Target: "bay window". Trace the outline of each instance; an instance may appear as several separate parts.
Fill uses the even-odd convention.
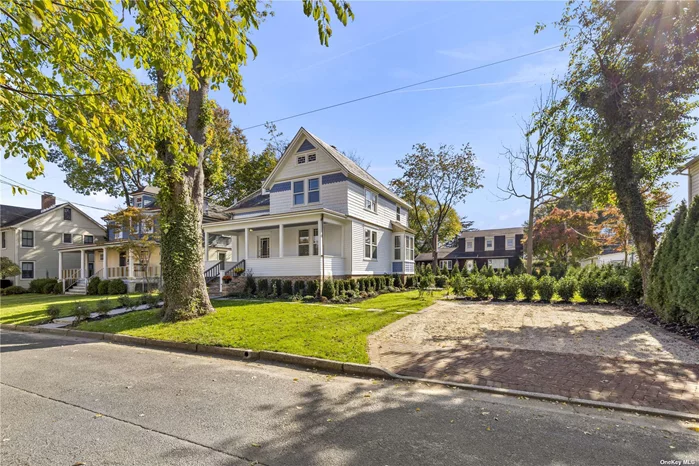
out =
[[[394,260],[398,261],[401,260],[401,237],[399,236],[395,236],[394,239]]]

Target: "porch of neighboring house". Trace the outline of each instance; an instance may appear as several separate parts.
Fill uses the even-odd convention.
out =
[[[350,235],[351,223],[339,215],[325,212],[321,213],[300,213],[268,216],[207,224],[204,226],[206,263],[205,272],[207,283],[212,283],[226,275],[237,276],[236,270],[259,277],[290,277],[327,278],[347,275],[345,256],[351,254],[351,245],[344,239]]]
[[[65,294],[87,294],[87,285],[92,278],[98,277],[102,280],[121,279],[126,283],[128,292],[140,292],[159,287],[161,283],[160,248],[158,247],[153,250],[147,265],[139,263],[135,256],[126,251],[118,244],[96,244],[62,248],[58,248],[60,278]],[[64,268],[63,264],[70,255],[79,257],[79,268]]]

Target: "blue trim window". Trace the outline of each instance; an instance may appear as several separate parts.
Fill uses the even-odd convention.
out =
[[[308,180],[308,203],[315,203],[320,202],[319,178],[312,178]]]
[[[293,185],[294,205],[300,205],[304,204],[305,200],[304,191],[304,181],[294,181]]]

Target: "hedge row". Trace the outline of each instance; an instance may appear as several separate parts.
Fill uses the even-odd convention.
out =
[[[119,279],[103,280],[98,277],[93,277],[89,282],[87,288],[87,295],[121,295],[127,293],[127,285],[123,280]]]
[[[607,303],[630,302],[638,302],[642,295],[640,272],[637,266],[630,268],[621,268],[613,273],[606,273],[600,268],[596,271],[586,271],[579,281],[573,274],[557,279],[552,276],[543,276],[538,279],[531,275],[488,276],[478,273],[465,277],[459,274],[449,277],[448,284],[456,296],[465,296],[470,293],[479,299],[488,299],[512,301],[518,299],[520,292],[525,301],[531,301],[537,292],[541,301],[550,302],[556,292],[564,302],[569,302],[578,291],[582,299],[589,303],[596,303],[604,299]],[[440,278],[425,275],[420,278],[419,288],[425,289],[431,286],[440,286],[438,282]]]
[[[673,220],[667,229],[656,251],[651,270],[647,293],[647,303],[663,321],[676,322],[699,323],[699,196],[694,199],[688,210],[684,202],[680,206]]]
[[[414,281],[412,276],[403,277],[398,275],[384,275],[351,279],[327,279],[323,282],[322,297],[330,300],[338,298],[365,298],[371,293],[376,293],[384,291],[394,291],[414,287]],[[319,280],[289,280],[261,278],[257,279],[250,276],[246,278],[245,294],[261,297],[276,298],[286,298],[294,297],[308,299],[315,299],[321,297]]]

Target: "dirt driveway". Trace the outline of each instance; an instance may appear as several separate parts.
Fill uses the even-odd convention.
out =
[[[611,306],[557,305],[514,303],[488,303],[453,301],[439,301],[429,308],[391,324],[369,337],[369,351],[372,362],[401,374],[561,395],[576,398],[594,399],[687,412],[699,412],[699,346]]]

